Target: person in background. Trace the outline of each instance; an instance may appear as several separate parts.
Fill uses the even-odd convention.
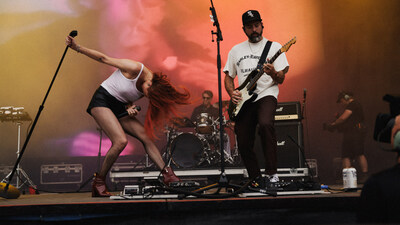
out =
[[[200,105],[195,108],[194,109],[191,116],[191,120],[194,121],[195,121],[200,117],[201,113],[207,113],[207,114],[215,119],[218,117],[218,109],[214,107],[211,103],[213,98],[213,92],[209,90],[205,90],[204,92],[203,90],[202,97],[203,101],[201,105]]]
[[[338,116],[336,120],[330,123],[324,125],[324,129],[331,131],[337,130],[343,134],[342,147],[342,168],[349,168],[353,166],[352,163],[353,160],[357,159],[361,169],[361,173],[358,173],[358,179],[359,183],[364,183],[368,176],[368,163],[364,151],[364,142],[365,138],[366,130],[364,123],[364,114],[362,106],[360,102],[356,100],[354,96],[351,92],[341,91],[338,95],[337,102],[345,107],[343,113]]]
[[[368,179],[363,186],[360,198],[357,216],[358,221],[364,223],[373,223],[398,224],[400,221],[400,158],[400,144],[399,146],[400,138],[400,114],[395,118],[395,122],[391,132],[391,143],[393,148],[392,151],[396,153],[396,162],[394,166],[371,176]]]

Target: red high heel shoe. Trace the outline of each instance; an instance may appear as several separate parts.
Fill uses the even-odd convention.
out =
[[[166,167],[161,171],[163,172],[161,172],[164,178],[163,183],[168,186],[172,182],[179,182],[181,181],[175,174],[171,167]]]
[[[110,197],[111,195],[111,194],[108,190],[105,183],[105,177],[102,177],[97,174],[99,173],[95,173],[92,185],[92,197]]]

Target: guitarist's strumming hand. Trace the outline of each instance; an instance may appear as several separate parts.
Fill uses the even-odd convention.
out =
[[[236,105],[237,104],[241,101],[242,101],[242,95],[240,91],[236,89],[235,90],[234,83],[234,79],[231,77],[230,77],[228,72],[225,72],[225,81],[224,79],[225,84],[225,88],[227,92],[230,96],[231,98],[231,102]]]
[[[238,104],[241,100],[242,102],[241,92],[239,90],[235,89],[232,93],[231,95],[231,99],[234,104]]]

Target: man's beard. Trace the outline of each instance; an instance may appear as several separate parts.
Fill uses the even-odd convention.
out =
[[[250,42],[255,43],[256,43],[262,40],[262,30],[261,33],[259,33],[255,32],[250,35],[247,35],[250,41]]]

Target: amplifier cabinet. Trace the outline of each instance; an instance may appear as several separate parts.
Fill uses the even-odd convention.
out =
[[[279,122],[275,122],[275,128],[277,140],[277,168],[304,168],[305,164],[301,149],[299,146],[303,148],[303,129],[301,121],[285,122],[281,121]],[[254,145],[254,149],[257,155],[258,160],[260,168],[264,168],[265,162],[263,154],[261,148],[261,144],[260,137],[258,134],[258,128],[257,128],[255,141]]]
[[[275,121],[297,121],[302,119],[301,111],[300,102],[296,101],[297,102],[279,102],[277,105],[276,111],[275,114]]]

